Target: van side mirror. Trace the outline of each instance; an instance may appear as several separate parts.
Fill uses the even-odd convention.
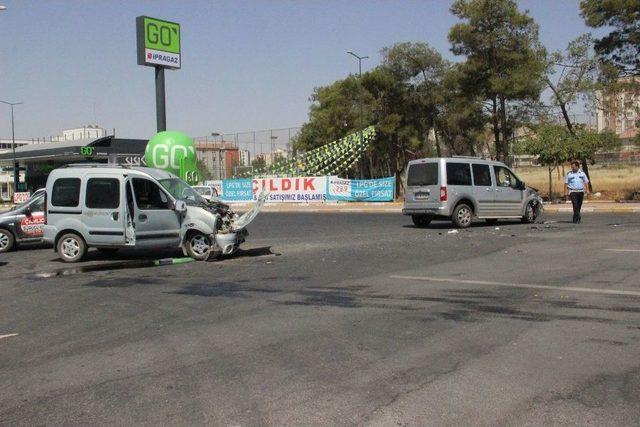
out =
[[[526,185],[523,181],[519,181],[518,183],[518,187],[520,190],[524,190],[526,189]]]
[[[173,208],[176,212],[180,213],[184,213],[187,211],[187,207],[186,203],[182,200],[176,200]]]

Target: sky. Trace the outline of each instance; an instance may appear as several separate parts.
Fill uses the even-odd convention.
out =
[[[15,107],[16,138],[48,137],[59,134],[62,129],[95,123],[115,131],[119,137],[150,138],[155,132],[155,96],[153,67],[137,66],[135,17],[144,15],[181,23],[182,69],[166,72],[167,126],[169,130],[180,130],[193,136],[301,126],[308,119],[309,97],[315,87],[326,85],[357,71],[357,61],[346,53],[350,50],[371,57],[363,62],[363,71],[379,65],[381,48],[405,41],[427,42],[449,59],[454,59],[447,38],[448,30],[457,20],[449,11],[451,2],[446,0],[130,0],[0,0],[7,9],[0,12],[0,100],[25,103]],[[523,0],[518,3],[521,10],[528,10],[539,25],[541,39],[550,51],[563,49],[570,40],[590,31],[579,15],[579,0]],[[0,103],[0,138],[10,137],[10,115],[8,106]]]

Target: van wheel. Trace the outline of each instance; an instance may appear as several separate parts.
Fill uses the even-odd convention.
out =
[[[455,226],[459,228],[466,228],[470,226],[472,221],[473,216],[473,212],[471,208],[467,205],[462,203],[455,207],[453,212],[452,219]]]
[[[63,261],[71,263],[80,261],[85,255],[87,251],[87,247],[83,238],[74,233],[69,233],[64,235],[58,240],[57,247],[57,251],[60,257]]]
[[[488,219],[485,219],[486,223],[490,225],[494,225],[498,223],[498,219],[492,218]]]
[[[529,202],[531,203],[528,203],[525,209],[525,213],[523,217],[522,218],[522,222],[525,223],[532,223],[536,221],[537,217],[536,211],[533,206],[533,202]]]
[[[432,221],[432,217],[428,215],[412,215],[412,220],[415,226],[418,227],[424,227],[428,226],[431,222]]]
[[[15,241],[13,234],[9,231],[4,229],[0,229],[0,253],[8,252],[9,251],[13,248]]]
[[[198,233],[191,234],[186,243],[186,249],[189,256],[194,259],[198,261],[203,261],[208,259],[211,253],[211,241],[209,237],[204,234],[197,232]]]

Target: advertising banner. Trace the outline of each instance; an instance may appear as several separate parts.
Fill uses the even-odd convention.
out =
[[[230,179],[222,181],[222,191],[221,198],[225,201],[249,201],[253,199],[253,181],[249,178],[244,179]]]
[[[41,237],[43,234],[43,227],[45,222],[44,213],[42,212],[36,212],[29,216],[25,216],[20,222],[20,227],[22,231],[26,236],[33,237]]]
[[[329,177],[327,185],[327,200],[334,200],[370,202],[376,202],[393,201],[394,197],[395,181],[394,177],[364,180],[352,180],[335,177]]]
[[[321,177],[303,177],[281,178],[258,178],[253,180],[253,199],[257,200],[258,195],[264,190],[270,192],[266,202],[294,202],[298,203],[317,202],[323,202],[327,199],[326,194],[326,187],[327,177],[323,176]]]
[[[30,196],[30,192],[15,192],[13,195],[13,203],[18,204],[26,202],[29,198]]]
[[[262,191],[268,191],[267,202],[311,203],[331,201],[385,202],[394,200],[395,177],[365,180],[352,180],[335,177],[320,176],[322,177],[263,178],[248,179],[230,179],[222,181],[220,196],[223,201],[236,202],[256,200]],[[207,181],[208,185],[216,181]]]

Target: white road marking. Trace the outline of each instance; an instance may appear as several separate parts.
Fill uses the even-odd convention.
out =
[[[1,339],[17,336],[18,334],[19,333],[14,333],[12,334],[0,335],[0,339]]]
[[[618,252],[640,252],[640,249],[605,249],[605,251]]]
[[[540,289],[558,291],[578,292],[599,294],[616,295],[640,296],[640,291],[631,291],[611,289],[586,288],[578,287],[561,286],[539,285],[533,284],[511,283],[489,281],[457,279],[449,278],[431,277],[409,276],[393,275],[389,277],[395,279],[399,279],[419,281],[438,282],[465,284],[487,285],[494,286],[533,289]]]

